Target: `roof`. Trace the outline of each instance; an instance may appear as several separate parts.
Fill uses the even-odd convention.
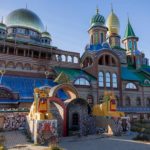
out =
[[[148,76],[143,72],[140,70],[130,69],[132,68],[126,67],[121,67],[121,76],[123,80],[136,81],[138,81],[141,85],[146,86],[150,86],[150,84],[146,83],[145,84],[145,80],[149,80],[150,82],[150,76]]]
[[[130,69],[127,67],[121,67],[121,78],[124,80],[139,81],[140,81],[140,78],[135,74],[135,70],[131,69]]]
[[[128,18],[128,22],[125,32],[124,39],[131,37],[136,37],[137,38],[134,32],[130,22]]]
[[[112,10],[108,17],[106,23],[107,28],[108,26],[108,31],[109,35],[114,34],[112,33],[119,34],[120,26],[119,18],[117,16],[114,12],[113,9]]]
[[[91,75],[80,69],[66,68],[55,67],[56,72],[59,73],[64,72],[69,78],[69,79],[73,81],[77,78],[82,76],[83,78],[83,76],[89,80],[89,81],[93,81],[94,80],[95,82],[96,78],[95,77]]]
[[[40,18],[33,12],[27,9],[18,9],[13,11],[6,17],[5,22],[8,27],[15,26],[23,27],[32,29],[37,31],[41,33],[42,32],[44,31],[44,26]]]
[[[150,113],[150,108],[144,107],[121,107],[117,108],[118,111],[125,112],[139,113]]]
[[[105,18],[101,15],[99,13],[99,9],[97,9],[96,12],[96,14],[92,17],[91,22],[91,27],[98,26],[104,26],[105,22]]]
[[[43,87],[41,86],[46,85],[50,87],[50,88],[56,86],[57,84],[52,79],[38,78],[25,77],[15,76],[11,76],[5,75],[7,76],[3,76],[2,83],[1,87],[3,87],[7,88],[13,92],[14,93],[18,93],[19,95],[19,99],[4,99],[0,100],[0,103],[3,104],[11,103],[12,104],[16,104],[22,102],[29,102],[27,103],[33,102],[34,98],[33,97],[34,88],[37,87]],[[64,100],[68,99],[68,96],[66,92],[62,89],[61,89],[57,91],[57,97],[64,101]]]

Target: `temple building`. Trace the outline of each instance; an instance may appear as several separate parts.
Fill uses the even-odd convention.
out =
[[[62,123],[63,133],[59,133],[65,135],[67,134],[66,130],[69,129],[79,128],[80,124],[84,118],[90,114],[93,105],[103,103],[103,96],[105,91],[113,91],[117,100],[117,109],[124,112],[132,118],[150,118],[150,68],[148,60],[143,52],[138,46],[139,37],[137,37],[129,19],[125,31],[123,38],[120,34],[120,23],[118,18],[113,9],[111,11],[106,21],[104,17],[97,8],[95,15],[91,19],[88,31],[90,39],[81,58],[79,53],[60,49],[56,46],[52,46],[52,35],[45,29],[41,19],[35,13],[28,9],[18,9],[13,11],[5,18],[0,22],[0,71],[1,76],[0,83],[0,110],[11,109],[29,109],[33,101],[34,97],[33,92],[35,87],[46,88],[51,89],[51,98],[50,102],[52,107],[51,111]]]

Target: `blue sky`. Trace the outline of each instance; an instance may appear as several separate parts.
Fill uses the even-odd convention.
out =
[[[48,30],[52,35],[53,45],[65,50],[80,52],[82,54],[84,50],[85,45],[89,42],[89,37],[87,31],[90,25],[90,21],[91,17],[95,14],[96,7],[98,4],[101,13],[106,19],[109,14],[111,3],[112,3],[115,12],[120,20],[121,27],[120,31],[120,35],[123,37],[127,23],[127,14],[129,15],[131,23],[136,34],[139,38],[138,49],[144,52],[149,59],[150,57],[150,42],[149,38],[150,32],[150,1],[148,0],[90,0],[4,0],[0,0],[1,4],[0,9],[0,16],[7,16],[8,13],[15,9],[21,8],[25,8],[27,3],[29,9],[35,12],[41,19],[44,25],[47,26]]]

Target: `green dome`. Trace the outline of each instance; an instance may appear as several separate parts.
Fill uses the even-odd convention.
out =
[[[51,38],[50,32],[49,34],[47,31],[46,31],[42,33],[41,36],[41,37],[46,38],[52,39]]]
[[[45,29],[44,28],[43,24],[38,16],[33,12],[27,9],[19,9],[15,10],[12,12],[6,17],[5,22],[8,28],[9,27],[15,26],[29,28],[35,30],[39,32],[41,32]]]
[[[0,29],[6,30],[7,28],[5,24],[4,23],[0,23]]]
[[[94,26],[100,26],[98,25],[103,26],[104,26],[105,22],[105,18],[101,15],[100,16],[99,11],[97,8],[97,12],[96,15],[93,16],[91,20],[91,24],[92,28]]]

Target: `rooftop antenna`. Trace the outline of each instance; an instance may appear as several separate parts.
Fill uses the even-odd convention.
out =
[[[127,13],[128,23],[130,23],[129,13]]]
[[[26,4],[26,9],[28,9],[27,2]]]
[[[96,12],[98,15],[99,11],[99,8],[97,4],[96,8]]]
[[[3,17],[2,15],[1,22],[2,24],[3,22]]]
[[[113,13],[113,4],[111,2],[111,10]]]

